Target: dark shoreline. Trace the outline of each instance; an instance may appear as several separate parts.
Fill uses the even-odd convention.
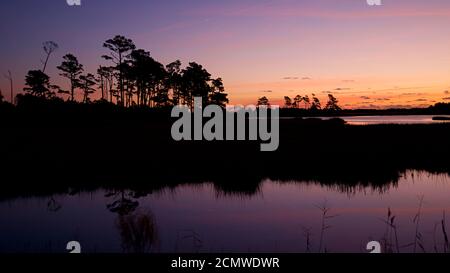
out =
[[[87,111],[78,115],[49,112],[22,113],[11,119],[3,118],[0,123],[0,142],[3,146],[0,162],[0,173],[2,188],[0,200],[30,195],[46,195],[104,188],[128,189],[143,193],[187,183],[213,182],[218,189],[226,193],[251,194],[256,192],[262,180],[266,178],[284,181],[309,181],[329,185],[338,185],[346,187],[365,186],[380,189],[397,182],[402,172],[411,169],[439,173],[450,174],[450,124],[406,125],[379,125],[357,126],[347,125],[338,119],[323,121],[316,119],[280,119],[280,148],[274,152],[260,152],[260,142],[239,141],[223,142],[176,142],[171,139],[170,130],[173,121],[166,111],[145,109],[141,111],[91,113]]]

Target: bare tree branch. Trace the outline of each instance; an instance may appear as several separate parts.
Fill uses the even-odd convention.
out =
[[[43,43],[43,49],[46,54],[46,59],[44,63],[43,62],[44,66],[42,72],[46,73],[45,72],[47,65],[49,59],[52,53],[56,51],[59,47],[57,43],[53,41],[48,41]]]

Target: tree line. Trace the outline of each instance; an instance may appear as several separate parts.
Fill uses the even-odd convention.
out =
[[[338,99],[331,94],[328,94],[328,100],[326,104],[323,108],[321,102],[313,92],[311,99],[308,95],[303,96],[299,95],[295,96],[293,99],[288,96],[284,96],[284,104],[283,108],[288,109],[301,109],[313,111],[323,110],[330,111],[339,111],[343,109],[339,105]],[[265,95],[257,100],[257,106],[264,105],[269,106],[270,104],[269,100]]]
[[[60,76],[66,78],[70,89],[66,90],[57,85],[52,84],[50,78],[46,73],[50,58],[59,47],[55,41],[48,41],[43,44],[44,57],[41,69],[28,71],[25,80],[24,92],[32,96],[44,99],[55,99],[61,96],[69,102],[78,102],[77,97],[81,97],[81,102],[87,104],[92,102],[92,95],[97,92],[101,92],[99,102],[108,102],[124,107],[138,106],[157,107],[164,107],[176,105],[186,105],[192,108],[194,103],[194,97],[202,97],[203,105],[214,104],[224,107],[229,101],[222,79],[213,77],[203,66],[195,62],[190,62],[184,69],[180,60],[164,65],[153,58],[149,52],[142,49],[138,49],[132,40],[119,34],[103,43],[105,54],[100,57],[107,61],[110,65],[100,65],[95,73],[87,72],[84,66],[73,53],[68,53],[63,56],[63,60],[57,67]],[[328,101],[324,108],[316,95],[312,93],[312,97],[298,95],[293,98],[284,96],[284,108],[288,109],[323,110],[341,111],[338,101],[332,94],[328,94]],[[257,106],[270,105],[269,98],[262,97],[257,100]],[[0,101],[4,100],[0,89]],[[20,94],[16,97],[24,96]]]
[[[137,106],[162,107],[181,104],[193,107],[194,97],[203,97],[203,105],[213,104],[224,106],[228,103],[228,97],[221,78],[215,78],[201,65],[195,62],[190,62],[184,69],[179,59],[167,65],[162,64],[153,58],[149,52],[142,49],[137,49],[133,41],[123,36],[118,35],[102,43],[106,53],[101,57],[110,63],[106,66],[99,66],[95,74],[87,72],[74,54],[69,53],[64,56],[61,64],[57,66],[60,76],[66,78],[69,84],[69,90],[65,90],[60,87],[51,83],[50,78],[45,72],[50,58],[54,51],[59,48],[56,42],[46,42],[42,45],[46,56],[41,70],[29,70],[24,80],[27,87],[23,89],[26,93],[39,98],[50,99],[60,96],[65,96],[69,102],[76,102],[77,94],[81,94],[83,103],[90,103],[92,95],[96,92],[101,92],[101,101],[105,101],[125,107]]]
[[[120,35],[118,35],[102,43],[106,53],[100,57],[107,61],[110,65],[100,65],[95,73],[89,73],[75,55],[71,53],[64,54],[62,62],[57,66],[60,76],[66,78],[69,88],[66,90],[57,85],[52,84],[50,78],[45,72],[52,54],[59,48],[57,42],[49,41],[43,43],[44,58],[41,69],[28,71],[24,81],[26,85],[23,90],[26,94],[45,99],[53,99],[61,96],[69,102],[76,102],[78,97],[81,97],[81,102],[87,104],[92,102],[92,95],[97,92],[102,92],[99,101],[112,103],[125,107],[137,106],[158,107],[165,107],[175,105],[187,105],[192,109],[195,97],[202,97],[203,105],[214,104],[224,107],[229,101],[222,79],[213,77],[203,66],[195,62],[190,62],[184,69],[180,60],[164,65],[153,58],[149,52],[142,49],[138,49],[132,40]],[[324,107],[314,93],[313,93],[311,97],[298,95],[292,98],[284,96],[284,109],[301,109],[313,111],[321,110],[334,111],[342,110],[338,101],[332,94],[328,94],[328,101]],[[270,105],[269,99],[265,96],[258,99],[257,106]],[[4,100],[0,90],[0,101]]]

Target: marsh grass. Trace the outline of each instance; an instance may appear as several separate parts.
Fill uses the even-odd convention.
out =
[[[397,227],[395,223],[396,216],[394,215],[393,214],[390,208],[388,208],[387,218],[382,220],[386,225],[385,235],[384,236],[382,241],[384,242],[384,252],[387,253],[400,253],[400,248],[398,236]]]
[[[423,194],[422,196],[417,197],[419,198],[419,203],[418,210],[412,222],[416,224],[415,229],[414,248],[414,253],[416,253],[418,247],[423,251],[421,252],[426,252],[424,246],[423,242],[423,238],[422,234],[419,230],[419,226],[421,217],[422,210],[424,198]]]
[[[324,239],[325,233],[328,229],[332,228],[332,226],[328,224],[328,221],[333,218],[339,216],[330,214],[331,207],[328,205],[326,200],[320,205],[316,205],[316,207],[320,210],[321,214],[321,224],[320,235],[318,251],[319,253],[322,252],[322,248],[324,248],[324,252],[328,252],[327,248],[322,246],[324,246]]]
[[[305,239],[305,251],[306,253],[310,253],[312,248],[312,243],[311,239],[312,235],[311,228],[303,227],[302,226],[303,236]]]
[[[450,246],[448,237],[446,229],[446,214],[444,210],[443,215],[443,217],[441,221],[441,227],[444,238],[444,246],[443,251],[444,253],[448,253],[450,248]]]
[[[176,252],[180,251],[180,247],[186,240],[188,243],[188,245],[190,245],[194,253],[198,253],[203,249],[204,245],[203,241],[199,233],[192,229],[185,229],[180,232],[179,230],[177,233],[177,237],[175,243],[175,252]]]

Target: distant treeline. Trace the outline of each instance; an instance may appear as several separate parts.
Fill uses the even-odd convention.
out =
[[[433,105],[426,108],[401,108],[379,109],[341,109],[337,111],[332,111],[325,109],[321,110],[309,108],[310,109],[294,108],[293,107],[287,108],[282,108],[280,112],[280,116],[291,117],[305,117],[312,116],[310,117],[325,116],[363,116],[386,115],[450,115],[450,103],[437,103]]]
[[[4,122],[18,114],[24,114],[23,118],[38,117],[36,114],[41,113],[47,113],[51,115],[50,117],[59,118],[54,114],[62,114],[66,113],[73,116],[88,116],[93,117],[96,115],[103,116],[116,114],[122,116],[127,113],[132,115],[133,118],[140,118],[161,116],[162,117],[170,117],[170,112],[172,108],[171,104],[152,107],[145,105],[135,105],[128,107],[124,107],[103,99],[92,101],[86,103],[74,101],[67,101],[57,96],[50,98],[44,98],[28,94],[19,94],[16,99],[16,104],[14,105],[5,101],[0,97],[0,113],[3,117]],[[342,116],[363,116],[386,115],[450,115],[450,103],[438,103],[427,108],[391,109],[343,109],[337,110],[312,108],[296,107],[280,107],[280,117],[311,117]],[[59,117],[64,119],[64,116]]]

